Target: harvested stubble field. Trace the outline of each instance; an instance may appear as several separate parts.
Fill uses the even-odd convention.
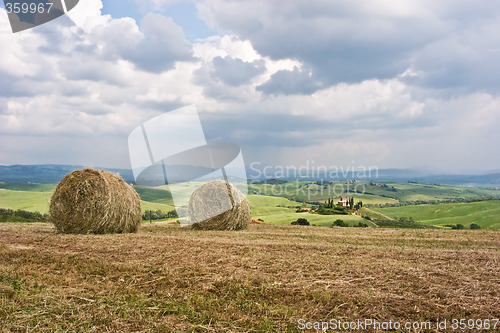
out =
[[[194,231],[164,224],[144,225],[137,234],[101,235],[58,235],[50,224],[34,223],[2,223],[0,227],[0,319],[2,332],[92,332],[163,332],[167,331],[224,332],[298,331],[297,322],[302,318],[308,321],[327,321],[335,318],[347,321],[370,318],[382,321],[431,321],[456,318],[500,318],[500,235],[498,231],[430,230],[406,230],[374,228],[332,228],[287,226],[251,225],[248,231]]]

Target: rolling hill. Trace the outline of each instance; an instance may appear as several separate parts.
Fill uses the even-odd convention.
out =
[[[415,205],[399,207],[375,208],[374,210],[393,218],[406,217],[412,217],[418,222],[440,227],[444,227],[447,225],[461,224],[468,226],[473,223],[478,224],[481,228],[496,229],[500,229],[500,200],[489,200],[480,202],[460,203],[437,204],[429,205]]]
[[[323,184],[317,182],[294,181],[271,184],[250,184],[248,198],[252,208],[253,219],[262,219],[269,224],[289,224],[299,218],[305,218],[312,224],[320,226],[331,226],[336,219],[341,219],[349,225],[367,222],[360,217],[352,215],[319,215],[306,212],[296,213],[295,208],[304,205],[304,200],[319,201],[330,197],[330,192],[340,185],[362,185],[366,193],[352,193],[356,201],[361,200],[373,210],[393,218],[412,217],[418,222],[434,226],[442,227],[452,224],[469,225],[474,222],[483,228],[500,229],[500,200],[492,200],[466,203],[466,201],[500,197],[498,190],[452,186],[420,184],[413,183],[331,182]],[[0,208],[19,209],[35,212],[48,213],[50,199],[56,184],[14,183],[0,183]],[[143,210],[160,210],[167,213],[175,208],[167,186],[154,188],[134,186],[141,197]],[[383,207],[399,205],[404,202],[403,207]],[[464,202],[446,203],[451,200]],[[269,193],[274,195],[262,195],[258,193]],[[417,202],[427,204],[413,205]],[[412,205],[405,205],[411,201]],[[286,195],[286,198],[278,195]]]

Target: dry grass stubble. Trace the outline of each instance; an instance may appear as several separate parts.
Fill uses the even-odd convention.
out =
[[[333,228],[251,225],[247,231],[196,231],[170,226],[144,226],[138,234],[102,235],[60,235],[48,224],[0,224],[0,317],[3,332],[48,331],[192,331],[196,332],[297,331],[297,321],[301,318],[311,321],[323,321],[335,318],[350,320],[372,318],[380,320],[421,321],[434,321],[438,318],[500,318],[500,287],[499,242],[498,231],[461,231]]]

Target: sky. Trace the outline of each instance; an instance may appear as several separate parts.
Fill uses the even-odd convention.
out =
[[[460,0],[420,1],[344,1],[292,0],[287,2],[262,0],[250,1],[218,0],[195,1],[153,0],[82,0],[69,14],[29,30],[12,34],[5,8],[0,9],[0,164],[61,164],[130,168],[127,138],[131,131],[142,123],[165,112],[193,104],[197,107],[207,140],[231,142],[240,145],[246,165],[299,166],[307,165],[345,167],[350,166],[388,168],[424,168],[449,172],[500,170],[500,112],[500,3],[495,1],[476,2]]]

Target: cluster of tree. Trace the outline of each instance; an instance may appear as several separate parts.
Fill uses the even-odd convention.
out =
[[[154,220],[167,219],[171,219],[178,218],[178,215],[176,210],[175,209],[165,213],[165,212],[159,210],[154,211],[150,210],[147,210],[143,212],[142,217],[143,220]]]
[[[327,189],[329,186],[330,182],[325,182],[322,180],[320,181],[316,181],[315,184],[320,187],[324,187],[322,188]]]
[[[288,180],[279,179],[273,178],[269,179],[268,179],[260,181],[254,181],[250,183],[255,184],[264,184],[277,185],[284,184],[288,182]]]
[[[347,215],[348,213],[348,211],[346,207],[334,205],[332,208],[328,208],[324,206],[326,205],[320,205],[317,210],[316,212],[319,214],[324,215]]]
[[[348,224],[341,219],[338,219],[333,222],[332,227],[336,226],[341,227],[349,227],[349,224]],[[353,227],[368,227],[368,225],[364,223],[360,222],[359,221],[357,225],[353,225]]]
[[[369,185],[372,186],[376,186],[382,188],[387,191],[395,192],[399,191],[393,186],[388,186],[387,184],[383,183],[377,183],[369,182]]]
[[[48,218],[48,214],[42,214],[39,212],[31,212],[23,210],[18,210],[6,209],[0,208],[0,222],[45,222]]]
[[[463,224],[457,224],[453,225],[449,224],[444,226],[449,227],[452,229],[459,230],[467,229],[466,228]],[[481,228],[478,224],[472,223],[469,227],[469,229],[474,230],[481,229]]]
[[[432,226],[431,226],[415,221],[413,217],[401,217],[395,220],[386,220],[372,219],[377,225],[381,227],[400,228],[422,229],[431,228],[436,228]]]
[[[297,219],[298,220],[292,222],[291,225],[309,225],[311,224],[307,221],[308,220],[304,218],[301,218]]]
[[[324,205],[322,205],[326,208],[333,208],[334,204],[334,202],[333,198],[328,198]]]
[[[276,205],[276,207],[285,208],[298,208],[301,206],[298,206],[294,205],[296,206],[288,205],[287,205],[280,204]]]
[[[389,207],[398,207],[414,205],[436,204],[455,203],[463,203],[476,202],[492,200],[499,200],[495,197],[486,197],[480,198],[468,199],[461,197],[456,198],[451,198],[439,200],[424,200],[406,201],[402,201],[394,203],[375,204],[367,205],[365,206],[370,207],[384,208]]]
[[[338,219],[333,222],[332,227],[335,226],[343,227],[347,227],[350,226],[341,219]]]

